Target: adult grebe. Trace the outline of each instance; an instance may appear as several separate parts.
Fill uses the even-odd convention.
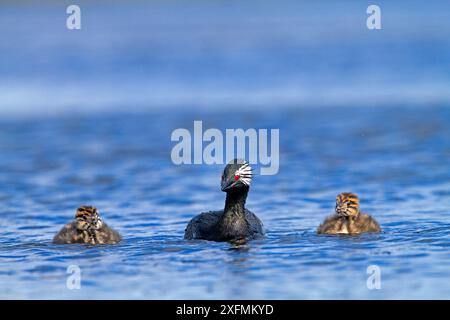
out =
[[[221,190],[227,193],[224,210],[205,212],[198,215],[189,222],[185,231],[184,239],[201,239],[215,241],[226,241],[247,240],[264,237],[263,225],[259,218],[253,213],[245,208],[245,203],[249,190],[252,179],[252,169],[248,163],[242,160],[235,159],[226,165],[221,180]]]

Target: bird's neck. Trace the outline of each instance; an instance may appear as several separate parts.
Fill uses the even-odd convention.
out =
[[[239,236],[245,237],[248,226],[248,222],[245,215],[245,203],[247,196],[249,188],[247,187],[242,187],[242,188],[234,190],[227,192],[227,194],[224,211],[222,218],[218,224],[218,232],[221,236],[224,241],[241,237]]]
[[[246,186],[236,190],[232,190],[227,193],[224,211],[224,218],[227,219],[245,218],[245,204],[249,189],[250,188]]]

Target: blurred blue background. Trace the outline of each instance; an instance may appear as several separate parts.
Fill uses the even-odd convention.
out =
[[[36,299],[41,298],[87,299],[110,298],[164,299],[183,298],[355,299],[450,298],[450,221],[448,217],[450,202],[450,3],[446,1],[377,1],[382,13],[382,30],[367,30],[366,25],[368,1],[76,1],[81,8],[82,30],[66,29],[66,8],[72,1],[1,1],[0,11],[0,298]],[[273,128],[280,130],[280,173],[274,176],[255,176],[247,206],[264,221],[268,238],[237,248],[225,243],[182,240],[185,225],[196,213],[223,208],[224,194],[218,189],[222,165],[175,166],[170,159],[172,131],[177,128],[192,129],[194,119],[203,121],[204,128]],[[346,190],[360,194],[362,210],[370,213],[381,223],[383,234],[354,237],[325,237],[314,234],[318,224],[333,211],[335,195]],[[82,203],[96,205],[105,221],[123,235],[125,241],[115,246],[52,245],[52,238]],[[81,290],[66,289],[67,266],[76,264],[82,269]],[[381,290],[369,290],[366,285],[368,266],[377,265],[381,270]]]
[[[102,110],[131,110],[173,108],[188,104],[195,108],[266,108],[338,105],[440,104],[449,102],[450,13],[448,1],[376,1],[382,10],[382,30],[367,30],[366,25],[368,1],[216,1],[78,1],[82,14],[82,30],[66,29],[66,8],[71,1],[40,1],[2,2],[0,14],[0,98],[1,114],[72,112]]]

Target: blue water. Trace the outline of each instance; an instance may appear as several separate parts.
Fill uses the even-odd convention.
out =
[[[0,298],[45,299],[89,299],[114,298],[161,299],[182,298],[359,299],[450,298],[450,138],[450,34],[449,3],[431,0],[424,9],[421,1],[395,2],[379,1],[383,11],[383,31],[369,31],[365,28],[366,4],[346,0],[337,4],[288,1],[282,6],[272,0],[256,7],[254,2],[225,1],[155,2],[105,6],[102,2],[82,2],[82,31],[65,30],[65,4],[37,4],[1,3],[0,17]],[[179,128],[192,129],[194,120],[202,120],[204,128],[272,128],[280,130],[280,172],[274,176],[255,176],[246,205],[263,220],[268,237],[239,248],[227,243],[182,240],[187,221],[201,211],[222,209],[225,195],[218,186],[223,165],[174,165],[170,160],[172,130]],[[382,234],[353,237],[316,236],[315,231],[322,220],[333,212],[335,195],[348,190],[360,195],[362,210],[373,215],[384,229]],[[97,206],[104,220],[123,235],[124,241],[116,246],[52,245],[51,239],[83,203]],[[68,290],[66,269],[72,264],[81,267],[81,290]],[[373,264],[381,269],[381,290],[367,289],[367,268]]]
[[[449,298],[450,224],[448,213],[450,202],[450,140],[450,108],[407,109],[354,108],[321,110],[311,109],[265,114],[202,114],[206,127],[222,127],[229,121],[244,129],[257,123],[263,127],[280,127],[281,142],[280,171],[277,176],[255,176],[247,206],[258,214],[267,228],[267,239],[249,243],[245,248],[235,248],[230,244],[182,240],[185,225],[193,215],[205,210],[223,208],[224,196],[219,187],[221,166],[174,166],[170,160],[170,131],[179,127],[190,128],[199,115],[162,115],[156,114],[59,117],[33,121],[21,120],[1,122],[0,147],[2,151],[0,184],[1,214],[0,293],[5,298]],[[315,227],[334,209],[334,197],[341,191],[353,191],[360,195],[363,209],[378,219],[384,230],[383,234],[339,238],[315,235]],[[52,245],[51,239],[61,226],[73,217],[75,207],[81,204],[96,204],[106,221],[124,235],[124,242],[114,246]],[[78,264],[82,271],[82,290],[66,290],[66,267]],[[366,269],[370,264],[381,267],[381,290],[368,290]]]

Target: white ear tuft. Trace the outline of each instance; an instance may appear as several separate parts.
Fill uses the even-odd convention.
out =
[[[252,179],[252,169],[250,165],[246,162],[244,162],[241,167],[237,170],[235,174],[240,176],[240,179],[245,185],[250,186]]]

